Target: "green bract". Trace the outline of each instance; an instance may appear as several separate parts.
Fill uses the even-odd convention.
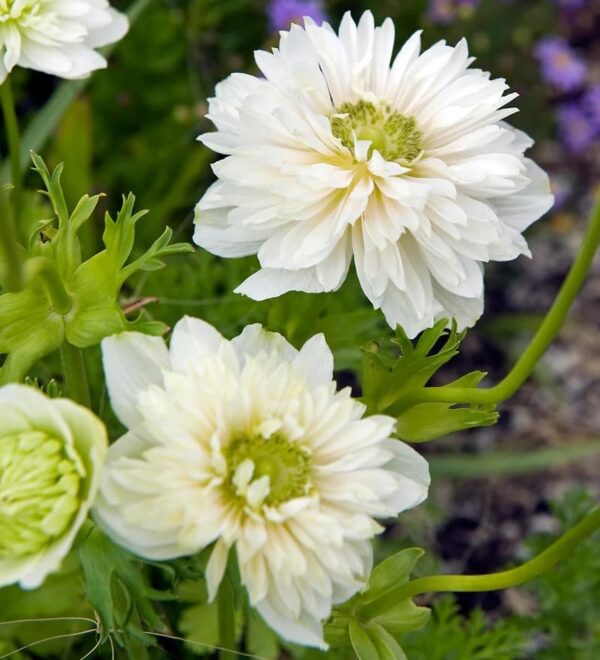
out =
[[[67,342],[80,349],[96,345],[106,336],[128,330],[136,330],[151,334],[162,334],[166,328],[164,324],[151,321],[141,316],[133,320],[127,319],[119,303],[119,296],[122,286],[129,277],[140,270],[155,270],[163,265],[161,259],[167,255],[189,250],[188,244],[170,244],[172,232],[168,227],[144,254],[128,263],[134,244],[136,223],[145,215],[144,211],[133,213],[135,198],[131,194],[124,198],[121,210],[114,219],[106,213],[103,239],[104,249],[87,260],[82,260],[78,232],[94,211],[101,196],[83,196],[72,212],[68,210],[60,182],[62,166],[57,167],[51,175],[40,157],[33,154],[34,169],[42,178],[55,215],[53,219],[32,224],[27,237],[27,252],[21,255],[25,285],[21,290],[0,295],[0,353],[8,356],[0,374],[0,383],[21,380],[35,362]]]
[[[17,582],[24,588],[34,588],[40,585],[48,574],[56,570],[69,550],[78,531],[85,520],[98,490],[100,469],[103,463],[107,447],[106,431],[102,423],[88,410],[66,399],[50,399],[33,388],[21,385],[7,385],[0,390],[0,587]]]

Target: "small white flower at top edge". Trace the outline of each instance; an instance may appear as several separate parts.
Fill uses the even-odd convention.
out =
[[[16,65],[67,79],[83,78],[93,71],[106,67],[106,59],[94,49],[119,41],[126,34],[129,26],[126,16],[112,8],[106,0],[0,0],[0,84]]]

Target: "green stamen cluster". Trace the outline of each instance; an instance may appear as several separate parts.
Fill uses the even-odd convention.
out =
[[[291,442],[282,435],[276,434],[268,438],[257,436],[250,437],[242,436],[233,439],[224,451],[228,467],[228,483],[232,492],[237,495],[237,491],[233,481],[237,467],[244,461],[248,459],[252,461],[254,465],[253,481],[265,476],[270,477],[270,491],[264,503],[271,506],[277,506],[289,500],[306,495],[309,488],[310,461],[308,454],[295,442]]]
[[[406,116],[392,110],[388,103],[377,106],[367,101],[361,100],[355,103],[343,103],[330,118],[330,123],[333,134],[349,149],[354,149],[354,134],[360,140],[369,140],[372,144],[371,150],[375,149],[379,151],[386,160],[395,161],[410,162],[417,158],[422,150],[422,133],[418,130],[414,117]]]
[[[54,539],[60,536],[68,527],[79,506],[80,475],[74,463],[65,455],[63,443],[38,430],[0,437],[0,557],[22,557],[34,554],[42,550]]]
[[[25,18],[34,18],[39,12],[40,4],[39,0],[29,0],[24,2],[16,0],[0,0],[0,24],[11,21],[22,20]]]

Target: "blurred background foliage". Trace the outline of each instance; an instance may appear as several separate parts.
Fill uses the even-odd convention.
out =
[[[100,246],[104,210],[116,211],[122,194],[134,191],[140,208],[151,209],[138,228],[140,254],[168,224],[179,241],[191,241],[193,206],[213,179],[210,166],[215,157],[194,139],[211,126],[204,116],[216,83],[234,71],[257,73],[252,51],[276,45],[276,33],[303,12],[338,23],[344,12],[371,9],[379,22],[389,15],[395,20],[398,44],[419,28],[426,46],[442,38],[453,44],[465,35],[478,66],[506,79],[520,95],[512,122],[536,139],[533,155],[550,173],[557,200],[555,209],[528,232],[534,258],[487,268],[486,315],[463,343],[460,357],[444,369],[439,382],[447,382],[472,369],[488,370],[491,382],[505,373],[553,298],[575,252],[600,176],[600,0],[163,0],[138,0],[139,14],[128,36],[114,49],[108,69],[95,74],[89,83],[66,83],[22,69],[14,73],[20,119],[25,128],[49,100],[81,90],[40,150],[51,166],[65,161],[64,188],[71,206],[83,193],[107,192],[86,232],[83,244],[89,255]],[[460,434],[420,447],[430,460],[436,478],[430,502],[387,531],[377,547],[380,557],[415,543],[428,549],[419,571],[490,572],[522,560],[548,543],[600,495],[597,475],[600,464],[600,269],[595,269],[560,339],[544,359],[531,382],[503,408],[499,425]],[[600,657],[599,547],[597,539],[588,541],[571,561],[525,589],[489,594],[472,594],[434,599],[432,624],[402,641],[409,658],[428,660],[536,658],[590,660]],[[318,331],[324,331],[336,355],[340,383],[358,388],[359,345],[387,331],[380,314],[370,309],[352,276],[339,293],[324,295],[291,294],[259,304],[231,292],[256,266],[254,258],[224,261],[200,250],[170,258],[166,269],[133,277],[121,303],[125,307],[173,325],[183,314],[201,316],[231,337],[249,322],[261,322],[299,344]],[[218,645],[217,612],[208,612],[200,577],[183,572],[189,578],[178,585],[185,607],[163,606],[170,633],[197,641],[191,646],[169,641],[149,650],[141,641],[137,657],[193,657]],[[70,563],[42,589],[26,595],[15,588],[0,590],[0,621],[38,617],[91,614],[83,603],[81,585]],[[36,624],[0,626],[0,656],[43,637],[83,630],[83,622]],[[93,646],[93,635],[37,645],[10,657],[80,658]],[[107,403],[97,349],[90,349],[88,357],[94,405],[116,437],[120,431]],[[275,658],[277,644],[259,621],[252,624],[245,648],[256,655]],[[51,356],[34,373],[44,385],[58,374],[58,362]],[[199,631],[193,614],[202,611],[213,626]],[[319,657],[315,653],[289,648],[285,657]],[[102,644],[94,654],[110,658],[110,645]],[[40,184],[29,173],[26,181],[33,190]],[[113,3],[126,10],[127,2]]]

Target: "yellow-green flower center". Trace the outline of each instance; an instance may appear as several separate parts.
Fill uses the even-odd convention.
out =
[[[250,437],[246,436],[235,437],[226,448],[224,453],[228,469],[227,487],[238,497],[245,497],[248,486],[268,477],[268,486],[265,490],[266,494],[260,501],[270,506],[277,506],[289,500],[306,495],[310,488],[310,459],[308,455],[298,443],[291,441],[279,434],[275,434],[268,438],[259,435]],[[240,475],[242,471],[248,472],[246,477]]]
[[[40,0],[0,0],[0,24],[12,21],[18,21],[24,17],[37,14],[39,11],[41,4]]]
[[[67,530],[79,506],[79,493],[81,477],[74,462],[65,455],[63,443],[40,431],[31,431],[0,437],[0,559],[7,557],[16,558],[36,554]]]
[[[417,158],[422,150],[422,134],[417,127],[414,117],[406,116],[394,111],[388,104],[376,105],[368,101],[362,100],[355,103],[345,103],[336,109],[336,113],[330,117],[330,123],[333,134],[349,149],[354,150],[355,136],[359,140],[367,140],[371,142],[371,151],[376,148],[386,160],[394,161],[410,162]]]

